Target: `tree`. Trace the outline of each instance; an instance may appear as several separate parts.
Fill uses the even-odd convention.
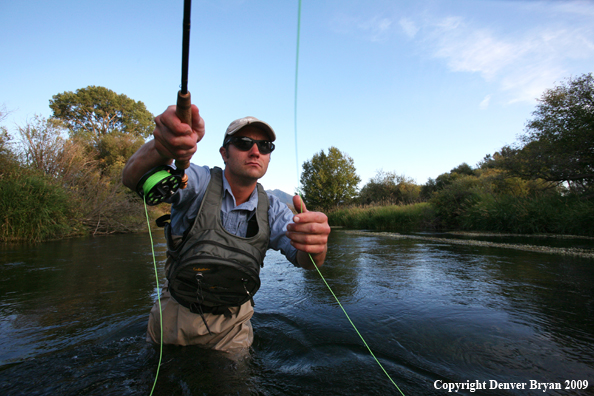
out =
[[[440,175],[435,179],[429,178],[426,184],[421,187],[420,196],[422,199],[427,200],[431,199],[435,193],[445,188],[461,178],[467,176],[476,176],[476,171],[471,166],[464,162],[456,167],[450,170],[451,171]],[[492,157],[489,155],[482,161],[489,161]]]
[[[540,178],[547,181],[560,183],[567,182],[572,189],[579,191],[591,190],[594,184],[594,78],[591,73],[575,78],[570,78],[555,88],[546,90],[539,100],[536,109],[533,113],[534,118],[527,123],[526,130],[527,134],[520,138],[522,145],[518,147],[507,147],[502,150],[504,157],[502,167],[519,176],[532,179]]]
[[[0,159],[4,159],[8,157],[11,153],[10,149],[11,139],[6,128],[0,124]],[[3,104],[0,108],[0,123],[4,122],[4,121],[8,115],[8,112]]]
[[[353,159],[334,147],[329,147],[327,156],[323,150],[313,156],[310,161],[306,161],[303,165],[303,171],[300,181],[304,200],[308,209],[328,211],[332,208],[351,202],[357,194],[357,186],[360,181],[360,179],[356,172]]]
[[[403,175],[398,175],[394,172],[386,172],[379,170],[375,176],[362,188],[359,196],[359,200],[362,204],[366,205],[374,203],[395,204],[409,204],[418,200],[420,193],[420,187],[415,184],[414,180]]]
[[[144,143],[144,139],[150,135],[153,129],[153,116],[146,108],[143,102],[133,100],[122,94],[118,94],[104,87],[91,86],[79,89],[75,92],[66,92],[54,95],[49,105],[53,112],[53,119],[59,120],[65,124],[70,131],[71,138],[82,141],[93,151],[96,158],[102,161],[104,167],[110,166],[116,163],[120,163]]]
[[[6,110],[5,104],[0,107],[0,180],[4,180],[5,176],[13,171],[17,172],[20,167],[18,159],[18,155],[15,149],[13,140],[6,127],[1,125],[5,120],[10,112]]]
[[[76,155],[71,142],[63,137],[64,131],[59,122],[36,115],[32,121],[23,126],[19,126],[18,130],[20,137],[20,151],[23,157],[23,161],[25,165],[41,171],[48,176],[59,177],[64,175],[70,172],[73,165],[73,159]]]

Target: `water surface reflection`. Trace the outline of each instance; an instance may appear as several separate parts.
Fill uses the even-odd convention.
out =
[[[333,230],[328,258],[321,272],[384,367],[406,395],[446,395],[446,390],[434,388],[434,381],[456,382],[497,380],[503,382],[589,380],[591,387],[582,391],[547,391],[548,395],[588,395],[594,388],[594,260],[521,251],[352,234]],[[152,260],[146,234],[52,242],[34,246],[3,247],[0,251],[0,391],[4,395],[38,394],[89,395],[130,395],[149,394],[158,361],[158,349],[143,342],[148,312],[156,295]],[[233,361],[220,354],[193,348],[166,347],[155,394],[199,395],[252,394],[264,395],[351,394],[379,395],[400,394],[370,356],[317,273],[295,269],[277,252],[269,251],[262,274],[262,287],[256,298],[256,313],[253,320],[255,340],[251,353]],[[158,264],[164,263],[164,243],[156,233]],[[474,394],[543,394],[539,391],[498,391]]]

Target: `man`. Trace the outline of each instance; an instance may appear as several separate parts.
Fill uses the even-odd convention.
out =
[[[268,248],[279,250],[296,266],[312,269],[323,264],[326,255],[329,230],[326,214],[308,211],[298,195],[293,198],[293,203],[299,214],[294,217],[289,209],[274,196],[266,194],[257,182],[266,173],[276,137],[272,127],[250,116],[234,121],[225,132],[220,153],[225,164],[224,171],[191,165],[186,171],[189,187],[178,192],[167,201],[172,204],[171,223],[168,231],[168,259],[166,264],[167,282],[163,289],[161,300],[164,343],[180,345],[198,345],[217,350],[232,351],[249,347],[254,339],[250,319],[253,314],[253,294],[259,287],[259,267]],[[190,160],[205,132],[204,122],[196,106],[192,105],[192,126],[182,123],[175,113],[175,106],[171,106],[155,119],[154,139],[142,146],[128,161],[123,172],[123,184],[134,190],[144,174],[157,166],[170,164],[175,160]],[[147,341],[160,342],[160,307],[155,303],[149,318]]]

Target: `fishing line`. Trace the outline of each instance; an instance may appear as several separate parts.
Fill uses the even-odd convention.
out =
[[[159,308],[160,322],[160,346],[159,361],[155,378],[150,394],[152,396],[157,382],[162,359],[163,351],[163,332],[162,311],[160,297],[160,290],[159,283],[158,274],[155,255],[154,248],[154,243],[152,237],[151,229],[146,200],[146,196],[145,194],[144,205],[145,211],[149,233],[154,269],[157,288],[157,299]]]
[[[312,255],[308,253],[308,255],[313,265],[324,283],[336,301],[357,334],[358,334],[366,348],[382,370],[386,375],[402,396],[406,396],[404,394],[390,376],[373,352],[353,322],[329,284],[328,284],[319,268],[313,259]],[[297,99],[298,77],[299,51],[301,16],[301,0],[299,0],[298,5],[297,41],[295,77],[295,94],[294,98],[295,102],[294,107],[294,124],[296,165],[297,169],[298,182],[299,184],[299,164],[298,160],[297,137]],[[303,197],[299,194],[301,201],[300,213],[303,213]]]

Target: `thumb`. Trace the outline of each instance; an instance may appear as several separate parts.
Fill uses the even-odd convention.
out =
[[[307,212],[306,206],[305,205],[300,195],[294,195],[293,198],[293,205],[295,209],[298,213],[302,213]]]

